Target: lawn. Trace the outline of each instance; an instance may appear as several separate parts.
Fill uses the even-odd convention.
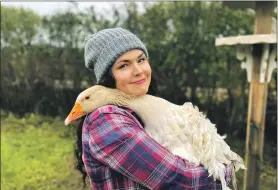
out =
[[[65,190],[73,189],[75,190],[82,189],[81,179],[79,173],[74,168],[73,146],[74,144],[73,135],[73,130],[69,127],[64,126],[61,118],[52,118],[36,116],[32,114],[24,118],[19,119],[14,117],[11,113],[9,116],[1,120],[1,190],[55,190],[53,189]]]

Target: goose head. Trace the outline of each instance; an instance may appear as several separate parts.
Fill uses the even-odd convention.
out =
[[[109,88],[99,85],[95,85],[81,92],[78,96],[72,109],[69,114],[65,120],[65,125],[67,125],[77,120],[88,113],[89,113],[102,106],[111,103],[112,97],[115,92],[113,94],[114,89]]]
[[[102,106],[109,104],[113,104],[122,106],[127,104],[127,101],[135,97],[130,95],[125,94],[119,90],[102,86],[103,85],[95,85],[83,91],[79,94],[71,111],[67,117],[64,122],[65,126],[77,120],[88,113],[89,113]]]

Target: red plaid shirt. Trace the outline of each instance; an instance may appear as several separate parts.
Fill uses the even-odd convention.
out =
[[[83,125],[82,139],[83,143],[83,159],[86,171],[89,177],[92,189],[97,190],[126,190],[159,189],[171,190],[186,189],[195,189],[218,190],[222,189],[219,181],[214,182],[212,178],[208,176],[208,172],[204,167],[191,164],[186,160],[172,154],[148,135],[132,110],[111,105],[106,105],[87,115]],[[227,175],[226,179],[229,183],[231,175],[231,168],[227,166]]]

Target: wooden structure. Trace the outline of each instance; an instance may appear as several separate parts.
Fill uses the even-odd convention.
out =
[[[277,66],[277,41],[276,34],[271,34],[273,29],[272,22],[272,14],[276,3],[272,1],[260,1],[238,2],[229,2],[231,1],[222,3],[233,8],[253,8],[255,11],[255,16],[254,35],[220,38],[216,39],[216,46],[229,45],[237,45],[237,58],[241,60],[241,64],[242,68],[247,70],[247,78],[250,83],[249,92],[248,112],[246,136],[246,141],[245,164],[248,170],[245,170],[243,190],[259,190],[260,184],[260,176],[261,164],[263,160],[264,134],[265,126],[265,119],[267,96],[268,83],[271,79],[272,72]]]

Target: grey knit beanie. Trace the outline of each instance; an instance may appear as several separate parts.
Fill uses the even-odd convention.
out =
[[[130,32],[122,28],[118,27],[119,28],[115,28],[105,29],[100,31],[94,34],[90,35],[85,38],[85,50],[84,52],[85,66],[89,69],[94,71],[97,81],[97,83],[103,79],[105,72],[107,72],[119,56],[120,56],[127,51],[134,49],[139,49],[143,51],[148,58],[148,53],[145,46],[137,36]]]

